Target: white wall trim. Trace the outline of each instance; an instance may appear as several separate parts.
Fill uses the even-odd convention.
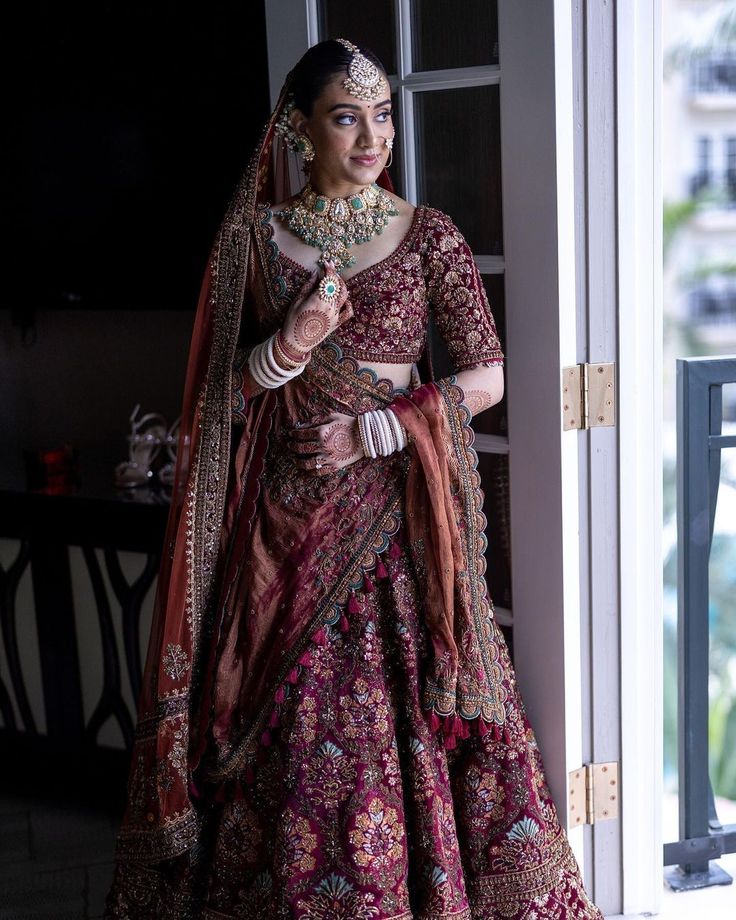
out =
[[[499,4],[499,41],[501,57],[501,137],[504,226],[507,337],[510,342],[523,342],[506,369],[509,393],[509,444],[514,640],[516,672],[524,701],[543,756],[547,779],[563,825],[567,817],[567,773],[582,763],[581,709],[578,455],[576,433],[563,432],[561,417],[561,366],[576,363],[576,251],[574,227],[575,182],[573,141],[572,40],[572,6],[564,0],[542,5],[530,0]],[[573,829],[569,839],[581,866],[585,839],[580,829]]]
[[[619,0],[616,9],[617,55],[617,144],[619,317],[618,394],[619,456],[621,645],[625,663],[621,693],[622,721],[621,771],[624,913],[660,912],[662,896],[662,705],[663,677],[661,532],[662,528],[661,443],[662,395],[662,231],[660,133],[661,61],[661,0],[641,4],[633,0]]]

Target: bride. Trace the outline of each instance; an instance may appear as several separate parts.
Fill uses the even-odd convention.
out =
[[[448,214],[428,205],[413,206],[395,194],[387,171],[395,132],[386,70],[373,53],[340,38],[312,46],[291,71],[216,237],[203,282],[189,358],[172,505],[158,585],[123,821],[118,835],[114,881],[107,896],[106,918],[248,918],[254,920],[496,920],[603,920],[583,888],[580,872],[556,812],[484,576],[485,527],[471,419],[503,396],[503,354],[485,291],[468,244]],[[455,373],[435,380],[426,346],[430,316],[446,344]],[[292,157],[300,154],[307,179],[301,188],[291,189]]]

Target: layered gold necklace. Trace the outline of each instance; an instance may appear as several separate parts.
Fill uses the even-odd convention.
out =
[[[308,182],[292,203],[275,215],[283,220],[291,231],[309,245],[319,248],[322,253],[319,263],[333,261],[337,270],[353,265],[357,259],[349,253],[350,246],[369,241],[374,236],[383,232],[391,217],[399,214],[391,198],[374,182],[354,194],[344,198],[329,198],[316,192]]]

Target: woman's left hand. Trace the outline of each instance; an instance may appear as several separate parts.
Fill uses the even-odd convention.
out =
[[[301,469],[310,470],[319,475],[325,475],[348,466],[365,456],[360,439],[356,417],[333,411],[322,424],[293,428],[291,435],[291,447],[297,455],[296,463]]]

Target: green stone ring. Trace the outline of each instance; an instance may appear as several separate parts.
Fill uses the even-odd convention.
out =
[[[327,301],[329,303],[333,303],[339,297],[339,285],[333,278],[325,277],[320,282],[318,288],[318,292],[320,299]]]

